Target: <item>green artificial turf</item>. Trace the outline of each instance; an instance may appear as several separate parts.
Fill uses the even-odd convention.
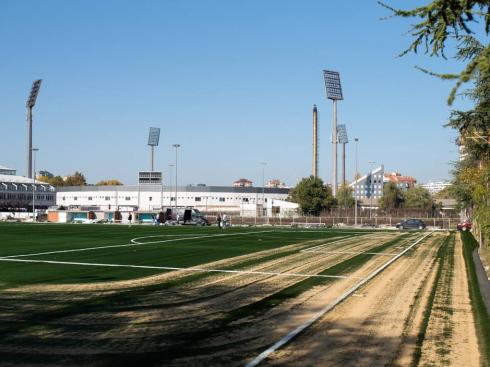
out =
[[[103,248],[91,250],[20,257],[17,259],[93,263],[175,267],[191,267],[214,261],[271,249],[296,243],[319,239],[332,239],[350,234],[354,236],[362,234],[358,231],[340,230],[303,230],[266,228],[233,228],[222,230],[215,227],[172,227],[107,225],[30,224],[2,223],[0,227],[0,257],[31,254],[54,251],[59,251],[130,244],[131,239],[148,236],[162,236],[138,239],[139,242],[171,241],[122,247]],[[124,280],[164,273],[164,269],[123,268],[0,261],[0,289],[19,285],[61,283],[82,283]],[[217,236],[200,238],[198,236]],[[182,239],[187,236],[196,238]]]

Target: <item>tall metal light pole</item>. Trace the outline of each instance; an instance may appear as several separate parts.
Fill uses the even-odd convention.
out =
[[[36,174],[36,152],[40,150],[37,148],[32,148],[32,152],[34,157],[33,174],[32,196],[32,208],[33,222],[36,222],[35,209],[35,194]]]
[[[260,163],[262,166],[262,215],[264,215],[265,199],[265,167],[267,164],[266,162],[262,162]],[[265,210],[266,215],[267,214],[267,210]]]
[[[177,197],[178,191],[177,193],[178,177],[178,158],[177,153],[178,155],[178,149],[180,146],[180,144],[173,144],[173,147],[175,147],[175,209],[177,209]]]
[[[354,139],[355,143],[355,153],[356,157],[355,166],[356,164],[354,181],[355,183],[354,191],[355,205],[355,226],[357,226],[357,214],[358,206],[357,191],[358,183],[357,185],[358,173],[358,145],[359,139],[357,138]]]
[[[312,174],[316,179],[318,176],[318,114],[317,107],[315,104],[313,107],[313,151],[312,170]]]
[[[32,178],[32,154],[33,150],[32,145],[32,110],[35,105],[36,101],[39,91],[41,85],[42,79],[34,81],[31,90],[30,94],[26,103],[28,132],[27,137],[27,158],[26,173],[28,178]]]
[[[370,169],[370,206],[369,217],[371,221],[372,215],[372,206],[373,188],[373,173],[372,175],[374,164],[377,162],[373,161],[369,161]]]
[[[323,70],[326,91],[327,99],[331,99],[333,102],[333,113],[332,136],[332,152],[333,166],[332,189],[333,195],[336,196],[337,192],[337,161],[338,163],[337,154],[337,101],[343,100],[342,90],[341,86],[339,73],[335,71]]]
[[[160,132],[160,128],[152,127],[150,127],[148,141],[148,145],[150,146],[151,150],[151,157],[150,162],[151,172],[155,171],[154,170],[154,146],[158,146],[159,142]]]

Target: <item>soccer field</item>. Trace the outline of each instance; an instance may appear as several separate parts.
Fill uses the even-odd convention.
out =
[[[411,232],[330,229],[254,228],[214,228],[99,225],[0,224],[0,364],[24,365],[102,365],[221,365],[226,366],[264,363],[295,364],[274,349],[257,359],[275,343],[284,344],[327,315],[337,305],[360,292],[374,278],[382,278],[386,268],[429,264],[448,238],[446,234]],[[410,291],[418,289],[410,282]]]

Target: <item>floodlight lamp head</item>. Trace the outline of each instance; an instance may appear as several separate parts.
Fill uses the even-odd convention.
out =
[[[346,125],[344,124],[340,124],[337,126],[338,142],[341,144],[345,144],[349,143],[347,134]]]
[[[160,128],[152,127],[150,127],[148,141],[148,145],[151,146],[158,146],[159,142],[160,130]]]
[[[42,79],[37,79],[39,80],[34,81],[32,86],[30,94],[26,103],[26,107],[29,108],[30,108],[34,107],[39,91],[41,85]]]
[[[341,86],[339,73],[335,71],[323,70],[324,78],[325,85],[327,98],[333,100],[343,100],[342,90]]]

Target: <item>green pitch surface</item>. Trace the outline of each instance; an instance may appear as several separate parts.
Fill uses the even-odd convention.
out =
[[[303,241],[361,235],[369,231],[284,229],[272,228],[231,228],[224,230],[214,227],[173,227],[106,225],[24,224],[5,224],[0,224],[0,289],[10,288],[24,285],[82,283],[112,281],[133,279],[201,265],[210,262],[280,247]],[[223,270],[235,269],[231,267]]]

